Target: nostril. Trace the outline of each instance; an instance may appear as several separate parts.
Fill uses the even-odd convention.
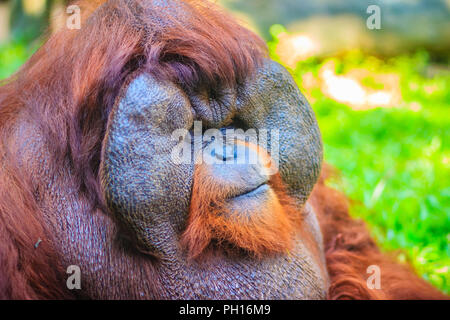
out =
[[[215,148],[211,151],[211,156],[215,157],[220,160],[225,161],[231,159],[236,159],[237,157],[237,150],[236,146],[230,145],[229,146],[228,144],[221,147]]]

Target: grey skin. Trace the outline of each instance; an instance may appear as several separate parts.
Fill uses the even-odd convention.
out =
[[[325,298],[327,278],[323,270],[324,262],[323,256],[315,256],[299,236],[290,255],[279,255],[256,259],[244,254],[232,256],[218,254],[212,258],[187,261],[185,254],[179,245],[179,237],[186,225],[192,186],[194,163],[176,164],[171,160],[171,153],[177,142],[172,139],[171,134],[176,129],[191,129],[195,120],[201,120],[210,127],[218,129],[233,126],[236,122],[248,129],[279,129],[279,173],[300,208],[304,205],[319,175],[322,159],[322,144],[314,113],[289,74],[281,65],[267,59],[255,75],[236,90],[224,90],[222,99],[216,101],[197,95],[188,95],[174,84],[155,80],[150,74],[138,74],[124,89],[110,115],[102,150],[101,181],[107,203],[117,219],[133,237],[141,251],[156,258],[152,263],[157,271],[161,295],[165,298],[277,298],[292,299]],[[253,164],[243,165],[216,165],[212,171],[218,183],[226,180],[245,193],[250,185],[260,186],[261,178]],[[308,206],[306,217],[306,222],[320,252],[322,244],[319,228],[313,212]],[[255,207],[255,200],[260,199],[263,206],[264,193],[256,192],[253,199],[251,193],[246,196],[250,199],[239,199],[239,205]],[[241,177],[233,182],[232,176]]]
[[[22,141],[17,150],[22,150],[23,164],[33,181],[39,181],[38,193],[41,198],[45,221],[54,236],[54,245],[60,251],[63,266],[76,265],[81,268],[81,290],[94,299],[293,299],[320,299],[326,297],[328,279],[325,269],[321,234],[313,208],[306,201],[318,177],[322,160],[322,147],[320,135],[313,112],[286,70],[275,62],[266,61],[253,78],[229,95],[235,97],[202,104],[207,99],[189,96],[174,84],[159,82],[146,74],[138,75],[125,85],[110,115],[102,147],[101,184],[113,217],[98,210],[93,213],[87,199],[79,193],[68,163],[59,168],[52,167],[52,150],[38,124],[19,119],[12,141]],[[170,160],[169,150],[176,143],[170,139],[171,131],[180,128],[190,129],[194,119],[203,120],[211,127],[220,128],[233,124],[231,118],[237,118],[249,128],[280,128],[280,175],[287,185],[290,193],[304,210],[306,228],[315,240],[315,248],[308,246],[299,234],[294,249],[289,253],[256,259],[244,254],[226,255],[219,251],[207,258],[188,261],[179,244],[179,238],[186,225],[192,186],[193,164],[175,165]],[[124,233],[132,234],[140,253],[117,239]],[[218,179],[229,172],[217,170]],[[250,199],[247,205],[255,205],[255,199]],[[247,203],[240,198],[240,205]]]

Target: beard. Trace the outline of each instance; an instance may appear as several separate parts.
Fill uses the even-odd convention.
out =
[[[288,194],[279,173],[273,174],[267,183],[241,195],[235,186],[221,183],[211,173],[207,165],[199,165],[195,167],[192,194],[187,227],[181,238],[181,244],[187,250],[189,258],[196,258],[206,251],[212,245],[221,247],[224,251],[243,251],[256,258],[279,253],[287,253],[292,249],[294,241],[301,227],[302,215],[302,210]]]

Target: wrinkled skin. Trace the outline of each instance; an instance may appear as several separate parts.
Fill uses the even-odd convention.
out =
[[[88,202],[74,189],[69,171],[57,170],[57,176],[51,177],[45,173],[53,171],[48,160],[51,156],[39,130],[26,122],[19,122],[16,141],[24,141],[24,161],[28,163],[33,176],[44,185],[42,197],[45,201],[45,219],[55,236],[56,246],[62,253],[63,265],[79,265],[82,273],[82,290],[93,298],[207,298],[222,299],[257,298],[317,299],[326,297],[327,282],[320,230],[313,210],[306,201],[319,175],[322,158],[321,138],[313,112],[286,70],[276,63],[267,60],[257,73],[228,98],[202,105],[201,98],[190,97],[172,83],[158,81],[148,74],[141,74],[130,79],[124,87],[108,119],[107,131],[102,146],[101,181],[106,200],[114,216],[107,215],[100,211],[90,212]],[[280,175],[288,187],[289,194],[296,199],[299,208],[303,208],[305,232],[299,234],[295,242],[295,248],[288,254],[279,254],[257,259],[245,254],[225,255],[219,251],[202,259],[188,260],[178,241],[186,222],[192,185],[193,165],[174,165],[170,159],[170,150],[175,143],[170,138],[171,131],[178,128],[190,129],[194,119],[203,121],[211,127],[233,126],[235,117],[249,128],[280,128]],[[130,237],[131,241],[121,241],[122,235]],[[134,242],[141,252],[133,249]]]

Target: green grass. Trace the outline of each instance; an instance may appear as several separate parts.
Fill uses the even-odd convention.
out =
[[[342,175],[330,183],[347,194],[354,201],[351,210],[354,216],[363,218],[368,224],[373,235],[385,250],[403,250],[398,259],[409,260],[423,277],[445,292],[450,292],[450,251],[449,247],[450,233],[450,78],[448,71],[431,77],[425,76],[429,66],[427,54],[422,52],[411,56],[401,56],[385,61],[356,52],[330,59],[311,58],[300,63],[291,71],[300,88],[308,97],[316,113],[323,137],[326,161],[338,169]],[[335,62],[337,74],[344,74],[355,68],[363,68],[375,72],[392,72],[399,75],[402,99],[397,108],[377,108],[369,110],[357,111],[326,96],[319,86],[307,89],[302,81],[308,73],[317,79],[320,68],[331,60]],[[27,45],[20,41],[0,45],[0,79],[5,78],[15,71],[30,55],[36,47]],[[363,85],[375,89],[382,89],[384,85],[369,77],[363,80]],[[275,27],[274,40],[268,43],[272,56],[276,59],[275,50],[277,43],[276,34],[281,28]],[[416,111],[411,110],[410,105],[416,106]]]
[[[19,69],[19,68],[32,54],[38,47],[38,42],[34,42],[30,44],[26,43],[25,39],[13,39],[15,40],[6,43],[0,44],[0,80],[6,78]]]
[[[448,294],[450,290],[450,140],[450,75],[447,70],[432,77],[425,76],[429,68],[428,55],[423,52],[408,56],[401,56],[385,61],[355,51],[338,57],[323,59],[310,58],[297,64],[291,71],[301,90],[306,93],[316,114],[324,141],[325,160],[341,172],[339,178],[329,182],[353,200],[351,210],[353,216],[363,218],[368,224],[371,232],[383,249],[391,251],[401,249],[399,259],[410,261],[420,275]],[[400,76],[401,102],[394,108],[376,108],[369,110],[354,110],[347,105],[336,102],[325,95],[319,86],[305,88],[303,80],[306,73],[318,80],[320,68],[331,60],[335,62],[337,74],[345,74],[352,69],[361,68],[375,72],[391,72]],[[384,85],[375,83],[372,79],[365,79],[365,86],[380,89]],[[274,40],[269,43],[272,57],[277,60],[275,52],[277,39],[274,33]],[[410,105],[416,106],[415,111],[411,110]]]

